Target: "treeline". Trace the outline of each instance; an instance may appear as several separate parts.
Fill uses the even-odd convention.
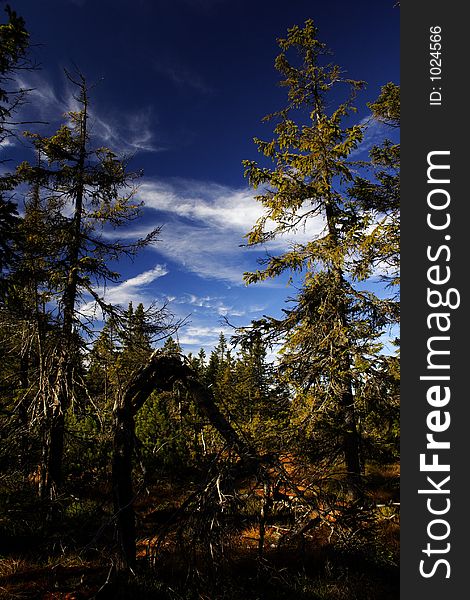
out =
[[[314,415],[312,407],[315,400],[312,395],[296,393],[288,378],[282,376],[274,363],[267,359],[269,349],[259,333],[241,341],[239,348],[228,342],[222,332],[218,343],[208,357],[202,348],[197,355],[187,354],[186,363],[213,398],[222,413],[233,427],[261,455],[295,453],[328,470],[334,471],[332,460],[341,445],[339,439],[342,425],[334,415]],[[191,471],[211,462],[226,446],[226,441],[204,415],[189,394],[177,387],[173,392],[153,392],[136,416],[137,450],[148,467],[175,475]],[[121,331],[112,319],[107,322],[86,359],[86,387],[95,402],[87,416],[75,417],[77,424],[88,422],[90,442],[98,440],[100,430],[109,441],[112,407],[118,390],[126,386],[133,372],[148,361],[153,352],[151,328],[147,321],[143,305],[139,304],[135,311],[131,303],[126,312],[126,327]],[[381,390],[368,390],[356,404],[361,443],[362,473],[367,461],[392,462],[398,459],[399,423],[398,398],[398,363],[396,357],[383,357],[380,367],[383,380]],[[180,356],[183,350],[171,335],[161,347],[164,354]]]
[[[75,94],[76,108],[53,135],[26,132],[34,158],[14,167],[5,161],[0,178],[0,340],[1,501],[7,504],[27,491],[36,496],[44,532],[60,527],[77,490],[101,486],[108,496],[107,518],[118,538],[105,538],[113,565],[126,572],[135,570],[137,537],[133,507],[143,486],[165,479],[199,482],[177,509],[188,517],[194,544],[198,543],[196,516],[219,523],[224,515],[255,510],[259,525],[259,556],[263,553],[267,525],[277,497],[295,498],[305,509],[291,514],[296,535],[323,523],[327,512],[374,507],[368,484],[368,465],[397,463],[399,448],[399,356],[383,353],[383,337],[398,320],[399,246],[399,145],[387,139],[370,150],[368,160],[353,159],[364,138],[364,126],[354,122],[356,96],[365,84],[346,78],[339,67],[326,62],[328,52],[311,20],[303,26],[290,28],[275,64],[287,93],[287,105],[265,119],[274,123],[272,140],[256,140],[262,162],[245,161],[246,174],[266,212],[247,236],[248,245],[266,244],[285,235],[295,236],[313,218],[322,219],[323,229],[308,242],[296,241],[281,255],[268,255],[259,271],[245,275],[248,284],[290,272],[298,283],[281,318],[264,317],[237,331],[231,341],[222,336],[211,354],[184,355],[175,335],[182,324],[173,319],[166,306],[114,306],[104,299],[106,285],[120,280],[114,265],[158,240],[159,229],[130,244],[119,242],[119,229],[140,216],[137,173],[128,171],[128,162],[110,149],[95,146],[89,127],[90,99],[86,78],[78,72],[65,75]],[[16,119],[28,91],[15,88],[15,73],[35,67],[28,59],[28,36],[23,19],[7,8],[7,23],[0,25],[0,140],[6,151],[19,132]],[[399,88],[390,82],[370,106],[372,122],[399,128]],[[378,296],[362,283],[380,277],[392,292]],[[206,530],[203,537],[212,556],[219,535]],[[296,474],[290,475],[283,466],[286,458],[296,465]],[[275,362],[266,359],[274,346],[281,349]],[[18,532],[13,518],[1,526]],[[239,492],[249,479],[251,494]],[[344,98],[331,110],[332,99]]]

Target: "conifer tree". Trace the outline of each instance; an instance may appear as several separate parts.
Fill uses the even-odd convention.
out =
[[[125,382],[129,377],[132,372],[146,362],[152,350],[152,338],[151,325],[146,315],[144,307],[141,302],[134,311],[133,302],[130,302],[126,311],[124,312],[123,319],[124,324],[120,335],[122,344],[122,348],[119,360],[120,379]]]
[[[330,437],[335,441],[336,451],[342,452],[350,497],[356,497],[360,488],[361,461],[355,402],[357,391],[380,348],[378,338],[391,317],[391,304],[353,285],[351,261],[361,249],[360,244],[370,223],[370,215],[348,198],[347,189],[355,179],[355,167],[350,156],[363,139],[362,126],[349,123],[355,110],[353,102],[364,82],[345,78],[340,67],[325,61],[329,53],[325,44],[317,39],[317,29],[309,19],[303,27],[295,26],[288,30],[287,38],[278,40],[281,51],[274,64],[283,77],[281,85],[287,88],[288,101],[285,108],[266,117],[267,121],[276,120],[273,139],[269,141],[255,140],[259,151],[273,163],[273,167],[260,166],[254,161],[243,161],[250,183],[261,191],[256,197],[266,210],[247,236],[249,245],[262,244],[285,234],[296,234],[311,218],[323,222],[323,232],[305,243],[298,242],[281,255],[267,257],[263,269],[245,275],[245,280],[250,283],[277,276],[286,271],[298,274],[303,281],[294,308],[285,310],[285,319],[263,319],[256,324],[260,330],[284,340],[281,367],[291,383],[301,390],[312,393],[312,415],[326,414]],[[330,109],[331,97],[342,98],[336,109]]]
[[[14,135],[14,114],[24,98],[25,90],[18,89],[15,85],[15,75],[19,70],[32,67],[27,58],[29,43],[29,34],[26,29],[24,19],[7,5],[5,9],[8,21],[0,24],[0,144],[7,144],[9,136]],[[16,204],[11,197],[11,193],[17,182],[15,177],[9,174],[1,174],[0,179],[0,276],[3,280],[3,273],[12,257],[12,246],[19,220]]]
[[[100,404],[107,407],[114,397],[114,393],[117,388],[118,382],[118,357],[119,353],[118,338],[118,328],[116,322],[115,316],[111,314],[106,321],[89,354],[89,362],[87,382],[87,386],[90,393],[95,398],[100,399]]]
[[[203,372],[206,366],[206,353],[204,349],[205,348],[201,348],[197,356],[197,368],[202,372]]]
[[[240,352],[234,368],[234,412],[238,421],[243,424],[243,430],[248,433],[256,446],[263,451],[276,451],[280,449],[287,425],[289,409],[289,397],[287,391],[281,384],[276,376],[274,366],[267,361],[267,346],[260,332],[255,329],[248,338],[242,338]]]
[[[38,166],[24,162],[18,169],[18,176],[38,187],[47,200],[49,218],[56,223],[56,237],[61,243],[59,259],[55,270],[51,275],[55,291],[55,319],[60,332],[53,369],[48,378],[50,384],[43,402],[46,408],[43,472],[43,495],[53,495],[61,483],[65,415],[72,399],[74,387],[74,371],[79,348],[79,333],[86,324],[86,315],[81,315],[80,306],[87,295],[97,302],[102,311],[109,312],[112,308],[104,302],[99,292],[101,283],[118,280],[119,274],[110,269],[109,262],[117,259],[124,253],[133,254],[141,247],[156,238],[157,231],[152,232],[147,238],[130,245],[106,240],[100,233],[105,226],[118,227],[137,217],[140,205],[134,201],[135,187],[133,183],[138,175],[128,172],[126,163],[108,148],[96,148],[92,146],[89,129],[89,95],[85,79],[80,73],[75,81],[69,74],[68,80],[79,91],[75,98],[79,109],[68,114],[68,123],[61,126],[55,135],[48,137],[30,134],[36,148],[44,160]]]
[[[206,384],[212,386],[217,386],[218,379],[223,369],[225,359],[227,350],[227,342],[223,333],[220,333],[217,345],[211,353],[209,359],[205,372]]]
[[[13,80],[12,74],[22,69],[31,67],[27,61],[27,53],[29,45],[29,35],[25,27],[25,20],[7,5],[5,8],[8,20],[6,23],[0,23],[0,141],[4,141],[4,136],[8,134],[8,128],[12,125],[11,120],[15,109],[21,101],[24,92],[11,84]]]
[[[176,342],[172,336],[169,336],[165,341],[163,348],[164,351],[169,354],[181,354],[182,350],[180,345],[177,341]]]

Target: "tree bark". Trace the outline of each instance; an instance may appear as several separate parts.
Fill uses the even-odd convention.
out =
[[[43,454],[43,463],[41,466],[40,488],[39,492],[41,499],[46,499],[53,500],[56,496],[62,482],[62,464],[64,444],[64,437],[65,419],[64,414],[56,409],[53,412],[45,436]]]

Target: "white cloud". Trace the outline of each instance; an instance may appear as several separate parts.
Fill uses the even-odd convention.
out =
[[[221,228],[237,231],[243,236],[263,213],[262,205],[254,200],[253,195],[249,189],[235,189],[213,183],[209,183],[186,180],[175,180],[172,184],[148,181],[141,186],[140,194],[147,207],[157,210],[170,212],[182,217],[195,219]]]
[[[292,237],[282,236],[262,247],[241,248],[246,242],[244,236],[263,214],[263,207],[254,198],[252,192],[248,188],[236,189],[218,184],[174,179],[171,183],[147,180],[140,188],[139,195],[147,207],[159,212],[159,222],[166,223],[161,236],[161,240],[154,248],[166,257],[177,262],[190,271],[203,277],[223,280],[236,285],[242,285],[243,272],[253,270],[253,259],[267,251],[277,252],[286,250],[292,245]],[[321,217],[309,221],[295,233],[296,243],[302,243],[312,239],[324,229],[324,221]],[[265,285],[275,286],[280,285],[270,281]]]
[[[123,114],[113,113],[107,116],[106,120],[93,110],[90,115],[91,130],[93,135],[99,139],[117,153],[122,153],[126,154],[140,151],[155,152],[161,151],[165,148],[155,145],[153,130],[151,126],[152,120],[152,112],[150,108],[146,108],[134,113],[127,113]]]
[[[17,77],[17,82],[20,89],[27,90],[26,102],[21,108],[20,113],[22,118],[27,113],[27,118],[22,120],[36,120],[49,121],[56,120],[72,108],[67,103],[67,99],[60,94],[42,77],[36,73],[30,73],[27,78],[21,77]]]
[[[113,289],[120,289],[120,290],[140,287],[147,284],[152,282],[156,279],[166,275],[168,271],[165,266],[161,265],[156,265],[153,269],[149,270],[137,275],[136,276],[125,281],[115,288]]]
[[[322,217],[311,218],[307,223],[288,235],[280,236],[264,245],[247,247],[244,237],[263,213],[263,208],[248,188],[238,189],[217,184],[178,179],[167,182],[146,179],[139,189],[137,199],[142,200],[146,207],[147,224],[124,230],[104,232],[106,236],[133,239],[142,238],[156,226],[164,225],[159,240],[153,247],[163,257],[204,278],[215,279],[234,285],[243,285],[243,273],[257,269],[256,259],[270,253],[277,254],[291,248],[293,243],[302,244],[315,238],[324,230],[325,222]],[[268,280],[259,284],[264,287],[284,287],[284,283],[274,280]]]
[[[191,325],[186,327],[179,332],[178,339],[181,345],[211,348],[217,344],[220,334],[223,333],[228,340],[234,332],[232,328],[225,326],[198,326]]]
[[[233,306],[233,303],[229,305],[225,303],[226,298],[221,296],[199,296],[189,293],[187,293],[179,297],[173,297],[172,300],[175,304],[184,305],[190,307],[196,307],[196,311],[210,313],[225,317],[238,317],[245,316],[247,311]]]
[[[11,138],[5,137],[5,138],[0,140],[0,150],[4,149],[8,147],[11,147],[15,145],[13,140]]]
[[[251,313],[260,313],[266,310],[267,306],[266,304],[256,304],[254,305],[250,305],[249,309],[247,310]]]
[[[89,114],[90,129],[94,139],[105,145],[118,154],[132,154],[140,151],[155,152],[163,150],[154,140],[155,120],[151,107],[143,107],[135,111],[120,112],[115,110],[107,111],[105,118],[92,102]],[[20,88],[28,90],[27,101],[21,109],[23,120],[33,121],[38,120],[51,123],[54,128],[63,122],[64,115],[68,112],[77,110],[79,106],[74,96],[75,91],[64,77],[64,87],[59,90],[55,88],[38,73],[31,73],[25,78],[18,78],[18,84]]]
[[[147,306],[151,304],[155,298],[146,287],[158,279],[168,274],[167,266],[157,264],[153,269],[143,272],[116,285],[112,286],[108,286],[98,292],[106,303],[117,305],[126,306],[130,301],[135,305],[141,303]],[[99,311],[96,303],[92,300],[84,304],[81,308],[81,312],[85,315],[91,315]]]

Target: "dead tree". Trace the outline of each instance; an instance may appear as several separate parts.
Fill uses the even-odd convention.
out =
[[[264,470],[261,458],[255,452],[236,432],[215,404],[211,391],[199,381],[191,368],[182,362],[180,356],[173,354],[166,354],[156,350],[151,356],[147,364],[134,373],[128,385],[116,400],[113,410],[114,418],[114,431],[112,477],[114,510],[116,517],[116,528],[118,543],[118,553],[116,568],[118,573],[132,571],[136,561],[136,540],[135,517],[133,505],[135,499],[132,481],[132,461],[135,444],[135,428],[134,417],[154,390],[163,391],[171,390],[176,382],[181,382],[192,396],[196,404],[212,425],[224,438],[229,448],[236,452],[243,462],[247,470],[256,471],[262,474]]]

